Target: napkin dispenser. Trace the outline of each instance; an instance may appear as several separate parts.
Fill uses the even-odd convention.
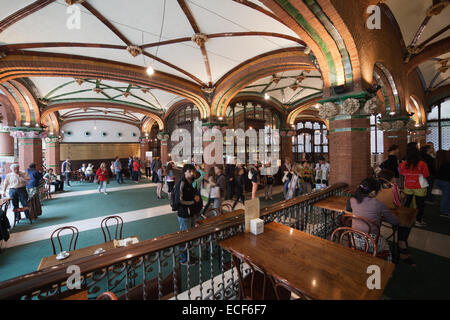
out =
[[[258,218],[256,219],[252,219],[250,222],[250,232],[255,235],[256,235],[260,234],[264,232],[264,222],[262,219]]]

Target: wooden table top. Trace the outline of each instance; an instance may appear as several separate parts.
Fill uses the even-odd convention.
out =
[[[40,263],[37,269],[38,271],[43,269],[49,267],[65,263],[91,255],[94,255],[95,250],[102,248],[107,251],[113,249],[115,249],[114,245],[114,241],[107,242],[91,246],[74,250],[69,252],[70,254],[68,258],[61,260],[57,260],[55,255],[49,256],[42,258]],[[130,238],[136,238],[140,241],[137,236],[133,236]]]
[[[313,204],[314,207],[316,207],[328,210],[341,212],[345,210],[346,208],[347,202],[350,198],[351,197],[337,196],[332,196],[320,201]]]
[[[386,261],[332,242],[277,223],[273,222],[264,225],[264,233],[256,236],[250,233],[242,233],[218,242],[226,250],[231,248],[236,251],[247,256],[256,264],[261,266],[269,273],[285,279],[292,285],[314,299],[343,299],[347,300],[360,299],[379,299],[381,296],[395,265]],[[366,283],[369,276],[366,269],[372,265],[379,266],[381,272],[380,289],[369,290]]]
[[[220,220],[223,220],[229,218],[235,217],[241,215],[242,215],[246,212],[245,211],[241,209],[236,211],[228,212],[224,213],[218,216],[210,217],[206,219],[200,220],[198,222],[199,225],[205,225],[215,223]]]

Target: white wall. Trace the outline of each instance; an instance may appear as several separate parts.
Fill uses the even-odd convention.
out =
[[[94,143],[121,142],[139,142],[140,130],[136,127],[125,123],[105,120],[87,120],[83,121],[71,122],[62,126],[61,130],[64,131],[63,138],[63,143],[78,142]],[[71,137],[64,133],[71,130],[72,134]],[[85,133],[86,131],[90,132],[90,136],[86,138]],[[101,134],[102,132],[106,132],[106,136],[104,138]],[[122,133],[121,137],[116,136],[118,132]],[[132,133],[137,135],[133,137]]]

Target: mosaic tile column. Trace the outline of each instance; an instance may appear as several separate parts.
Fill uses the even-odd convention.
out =
[[[58,137],[47,137],[46,139],[45,137],[46,146],[45,157],[46,165],[47,169],[53,169],[55,174],[60,174],[60,168],[61,170],[60,161],[60,138]]]
[[[43,155],[42,150],[42,139],[46,137],[47,133],[37,129],[36,130],[32,129],[18,130],[17,129],[11,132],[11,136],[18,138],[18,149],[19,163],[21,170],[25,170],[29,165],[31,163],[35,163],[38,170],[42,170]]]

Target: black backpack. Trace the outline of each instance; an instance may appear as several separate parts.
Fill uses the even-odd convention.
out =
[[[180,190],[181,180],[177,182],[172,191],[171,194],[170,204],[172,208],[172,211],[178,211],[180,203]]]

